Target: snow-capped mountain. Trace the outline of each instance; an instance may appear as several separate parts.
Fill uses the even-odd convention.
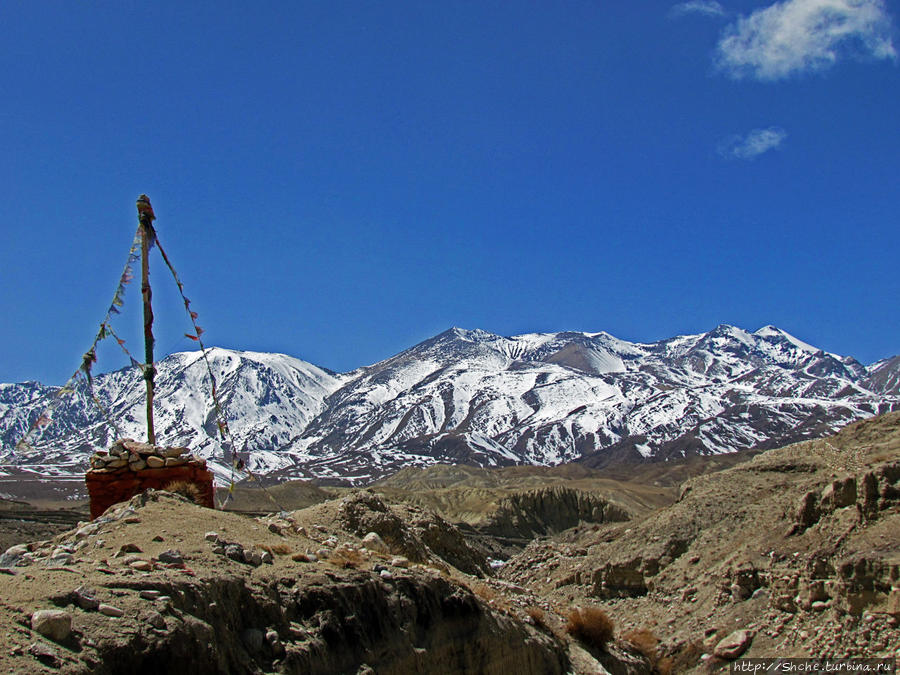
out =
[[[207,351],[209,371],[200,351],[173,354],[156,364],[154,419],[157,442],[175,446],[188,446],[198,454],[210,458],[210,465],[219,476],[230,472],[230,462],[219,439],[209,373],[213,373],[237,452],[252,449],[253,466],[264,472],[287,467],[292,459],[278,451],[324,409],[325,398],[340,386],[342,377],[295,358],[278,354],[255,353],[214,348]],[[116,435],[138,439],[146,438],[145,385],[140,372],[133,368],[95,376],[92,388],[106,414],[94,403],[83,384],[76,387],[73,395],[62,399],[62,404],[52,413],[53,421],[33,444],[36,451],[14,451],[15,444],[28,429],[28,424],[46,407],[56,389],[37,384],[0,385],[0,457],[9,463],[41,465],[43,471],[63,474],[83,471],[87,457],[96,449],[109,447]]]
[[[496,465],[520,463],[551,464],[578,460],[597,466],[612,460],[664,459],[685,454],[730,452],[747,447],[770,447],[829,433],[854,420],[900,408],[900,356],[865,367],[853,358],[826,353],[770,325],[752,333],[724,324],[709,332],[650,343],[631,343],[604,333],[550,333],[503,337],[478,330],[451,329],[380,363],[340,375],[288,356],[212,349],[208,354],[237,449],[248,451],[251,470],[286,477],[313,477],[365,482],[407,466],[439,462]],[[159,443],[188,446],[209,458],[219,475],[227,473],[229,464],[216,437],[209,378],[199,352],[172,355],[158,364],[156,426]],[[16,457],[18,462],[57,466],[60,471],[81,471],[92,448],[108,445],[113,433],[83,390],[58,408],[35,457]],[[95,377],[95,392],[125,436],[144,437],[143,383],[138,372],[128,370]],[[12,447],[55,390],[40,384],[0,385],[0,456],[9,461]]]

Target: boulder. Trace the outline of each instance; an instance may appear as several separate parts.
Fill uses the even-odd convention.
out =
[[[71,634],[72,626],[72,617],[67,611],[55,609],[48,609],[35,611],[31,617],[31,628],[36,632],[54,641],[59,642],[64,640]]]
[[[714,649],[714,656],[725,659],[735,659],[745,652],[752,642],[754,635],[753,631],[742,629],[733,632],[717,643]]]

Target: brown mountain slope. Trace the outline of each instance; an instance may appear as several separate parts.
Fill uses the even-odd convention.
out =
[[[753,640],[744,656],[900,656],[900,414],[894,413],[849,426],[833,437],[771,450],[731,469],[690,479],[683,485],[678,502],[636,522],[580,528],[553,542],[535,542],[503,568],[501,576],[559,604],[599,601],[624,631],[646,629],[661,639],[660,650],[686,668],[717,664],[716,644],[736,629],[746,629]]]

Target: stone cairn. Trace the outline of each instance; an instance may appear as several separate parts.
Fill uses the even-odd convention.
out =
[[[91,519],[96,518],[113,504],[125,501],[149,488],[165,490],[175,483],[188,483],[196,487],[197,503],[214,509],[213,475],[207,470],[205,459],[189,454],[189,449],[184,447],[165,447],[136,441],[132,439],[120,439],[111,446],[108,452],[99,451],[90,458],[90,468],[85,477],[91,503]]]
[[[120,439],[113,444],[108,453],[99,451],[90,458],[90,466],[95,471],[118,471],[126,469],[135,472],[152,469],[190,465],[205,469],[206,465],[205,459],[193,455],[185,456],[189,453],[189,449],[185,447],[164,447],[136,441],[132,439]]]

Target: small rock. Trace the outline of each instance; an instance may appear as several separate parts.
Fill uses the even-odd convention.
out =
[[[7,568],[19,565],[27,564],[27,562],[23,562],[25,555],[29,553],[29,549],[27,545],[22,544],[9,547],[0,557],[0,567]]]
[[[59,550],[55,550],[51,556],[47,560],[47,564],[51,566],[58,565],[70,565],[74,561],[74,557],[71,553]]]
[[[380,536],[374,532],[368,532],[362,540],[363,545],[370,550],[385,554],[389,552],[389,548]]]
[[[400,556],[392,558],[391,563],[392,566],[400,568],[409,568],[409,561],[407,558]]]
[[[157,600],[160,596],[160,591],[153,589],[146,589],[139,592],[139,597],[146,600]]]
[[[163,616],[159,613],[154,611],[149,614],[147,618],[147,623],[156,628],[161,630],[166,628],[166,622]]]
[[[70,614],[63,610],[50,609],[46,610],[39,610],[33,613],[31,617],[31,629],[48,638],[57,642],[64,640],[70,635],[72,626],[72,618]]]
[[[246,563],[250,564],[255,567],[259,567],[262,563],[262,559],[261,555],[258,551],[252,550],[244,550],[244,559]]]
[[[737,630],[732,633],[716,644],[713,654],[717,657],[727,659],[734,659],[740,656],[750,645],[755,634],[749,630]]]
[[[183,556],[180,551],[170,549],[159,554],[158,559],[161,563],[170,564],[183,565],[184,561]]]
[[[218,545],[213,547],[212,551],[214,554],[221,555],[225,555],[226,549],[222,546]]]
[[[98,608],[99,612],[107,616],[114,617],[120,617],[124,615],[124,611],[119,608],[105,603],[101,603]]]
[[[153,567],[152,563],[148,561],[144,560],[137,560],[130,563],[129,567],[138,571],[142,571],[147,572],[152,571]]]
[[[98,609],[100,602],[96,599],[94,590],[80,587],[74,591],[75,603],[81,608],[87,611],[94,611]]]
[[[29,646],[28,651],[29,653],[43,663],[50,665],[55,665],[57,661],[57,654],[55,649],[49,645],[43,642],[35,642]]]
[[[241,631],[241,639],[244,644],[251,653],[259,652],[262,648],[264,642],[265,634],[261,630],[253,628],[249,628]]]
[[[204,539],[207,541],[215,543],[219,542],[219,536],[217,532],[213,531],[205,532]]]
[[[389,580],[393,579],[393,574],[388,570],[384,569],[379,572],[379,574],[382,579]]]
[[[245,562],[245,553],[243,547],[238,544],[229,544],[225,546],[225,554],[227,558],[240,562]]]
[[[119,550],[113,557],[121,557],[128,553],[141,553],[142,549],[134,543],[128,543],[121,546]]]
[[[145,461],[148,468],[161,468],[165,466],[165,459],[162,457],[151,455],[152,456],[147,456]]]
[[[157,535],[153,537],[151,541],[156,542],[163,542],[164,540],[163,536]]]
[[[270,564],[268,565],[274,564],[274,558],[272,554],[268,551],[264,551],[260,554],[261,562],[264,564]]]

